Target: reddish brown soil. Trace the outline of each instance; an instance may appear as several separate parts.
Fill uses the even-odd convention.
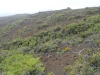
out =
[[[74,54],[70,52],[63,54],[59,56],[58,55],[54,53],[50,53],[51,57],[47,57],[49,56],[45,54],[44,53],[41,59],[45,66],[46,66],[45,75],[48,75],[46,74],[52,72],[56,75],[63,75],[63,70],[64,66],[71,64],[73,64],[73,59],[75,55],[76,54]]]
[[[52,72],[56,75],[64,75],[63,72],[64,66],[71,65],[73,65],[75,60],[75,58],[79,57],[78,56],[78,53],[76,53],[82,50],[84,51],[80,52],[85,55],[87,51],[86,50],[85,48],[88,46],[86,45],[83,46],[83,45],[78,49],[74,47],[73,48],[72,50],[63,54],[59,55],[58,56],[55,52],[51,53],[46,53],[42,54],[41,60],[44,64],[46,66],[45,75],[46,75],[51,72]]]

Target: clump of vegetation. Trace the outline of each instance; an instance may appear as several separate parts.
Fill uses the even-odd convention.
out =
[[[24,28],[18,30],[19,35],[20,34],[24,34],[22,33],[28,32],[34,30],[31,28],[29,28],[25,26],[26,27],[22,27]]]
[[[76,45],[80,47],[80,44],[87,43],[85,44],[89,43],[93,45],[90,46],[91,47],[91,51],[89,51],[87,56],[85,60],[81,54],[77,60],[76,59],[75,65],[72,66],[70,65],[64,68],[64,74],[75,75],[98,75],[100,74],[99,70],[100,70],[100,47],[100,40],[99,42],[100,36],[100,13],[100,7],[96,8],[88,8],[77,10],[78,9],[73,10],[69,8],[66,9],[61,11],[59,10],[54,12],[49,12],[39,13],[29,17],[32,17],[28,19],[22,19],[17,21],[2,28],[0,28],[0,37],[4,37],[9,36],[9,32],[15,28],[20,25],[21,28],[21,24],[23,28],[17,30],[21,35],[26,32],[35,31],[36,33],[37,34],[33,33],[33,35],[24,39],[20,37],[15,37],[15,34],[13,40],[9,42],[4,41],[1,45],[0,50],[0,71],[1,73],[0,74],[15,75],[24,75],[29,74],[34,75],[38,72],[42,74],[44,72],[44,68],[42,65],[42,64],[39,59],[33,54],[36,53],[36,54],[40,53],[57,52],[58,56],[60,53],[63,54],[60,52],[63,47],[62,53],[63,52],[67,52],[71,50],[70,46],[71,47],[76,46]],[[28,21],[31,23],[33,23],[34,26],[29,25],[24,27],[23,24],[23,23],[27,21]],[[71,23],[63,27],[62,25],[66,25],[64,24],[68,22],[66,21],[71,22]],[[54,75],[54,73],[50,72],[52,73],[48,73],[48,75]],[[34,29],[30,28],[33,27]],[[45,30],[41,30],[44,29],[45,27]],[[32,19],[32,22],[30,20]],[[35,18],[36,22],[34,20]],[[72,20],[76,19],[75,20],[75,21]],[[84,20],[79,20],[82,19]],[[57,26],[52,26],[55,25]],[[93,44],[92,43],[96,42]]]
[[[90,42],[88,43],[91,43],[90,48],[86,49],[87,50],[87,54],[84,55],[80,54],[79,55],[76,59],[75,63],[73,64],[75,65],[69,65],[65,67],[64,68],[64,74],[67,75],[65,74],[74,75],[79,75],[77,74],[82,75],[99,75],[100,73],[99,69],[100,71],[100,62],[99,64],[100,60],[100,55],[99,44],[97,43],[96,42],[97,39],[99,42],[99,38],[98,35],[99,37],[99,33],[96,37],[92,37],[93,40]]]
[[[51,72],[49,73],[47,74],[49,75],[56,75],[52,72]]]
[[[0,68],[2,68],[2,74],[5,73],[7,74],[5,75],[24,75],[26,73],[30,73],[28,74],[35,75],[37,70],[38,71],[41,73],[45,72],[44,71],[44,67],[42,67],[42,63],[40,62],[39,58],[36,58],[31,55],[27,54],[27,55],[20,54],[17,54],[10,56],[6,58],[3,60],[2,61],[0,64],[1,67]]]
[[[71,48],[67,46],[64,50],[66,52],[70,50]]]
[[[100,62],[99,64],[100,58],[100,53],[95,54],[91,55],[90,55],[85,59],[82,58],[82,56],[78,56],[80,57],[78,58],[73,66],[70,65],[65,67],[64,69],[64,73],[66,73],[70,75],[78,75],[76,74],[83,75],[99,75],[100,73],[99,69],[100,67]]]
[[[27,46],[30,48],[35,50],[35,52],[52,52],[49,50],[53,50],[53,49],[57,50],[58,46],[63,43],[64,43],[68,44],[73,45],[77,43],[77,44],[82,42],[86,40],[84,39],[88,37],[93,34],[95,33],[93,32],[100,33],[99,28],[100,27],[99,24],[100,16],[98,15],[95,16],[93,16],[88,18],[84,21],[85,20],[80,21],[77,23],[73,23],[66,26],[65,27],[57,26],[47,30],[48,31],[41,31],[40,33],[36,34],[34,34],[33,36],[23,39],[19,38],[15,38],[17,39],[12,41],[12,42],[7,43],[3,43],[2,45],[3,47],[1,48],[6,49],[14,49]]]
[[[44,24],[38,27],[38,29],[41,29],[46,28],[50,25]]]
[[[22,24],[22,22],[23,24],[25,19],[20,19],[22,20],[19,20],[13,23],[2,28],[2,33],[8,32],[13,28],[16,26],[18,26]]]

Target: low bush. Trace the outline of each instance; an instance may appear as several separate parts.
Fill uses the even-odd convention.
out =
[[[86,58],[83,58],[82,54],[81,56],[80,54],[74,65],[73,66],[69,65],[64,68],[64,72],[65,74],[74,75],[99,75],[100,73],[100,52],[96,51],[98,53],[95,53],[90,50],[88,50],[88,54]]]
[[[16,54],[11,56],[10,56],[4,59],[0,64],[0,65],[2,69],[2,74],[5,73],[7,74],[5,75],[23,75],[27,72],[31,74],[32,75],[36,75],[36,71],[40,71],[38,72],[43,73],[44,71],[44,67],[42,67],[42,63],[40,62],[39,58],[35,58],[31,55],[26,54],[28,55],[19,54]]]

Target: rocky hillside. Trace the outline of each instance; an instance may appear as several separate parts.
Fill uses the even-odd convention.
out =
[[[65,26],[71,23],[76,22],[78,21],[86,18],[93,15],[99,14],[100,10],[100,8],[98,7],[94,7],[88,8],[89,7],[82,9],[73,9],[69,8],[61,10],[51,11],[45,12],[41,12],[34,14],[29,14],[17,15],[6,17],[1,17],[0,20],[0,42],[8,41],[11,40],[17,36],[19,36],[25,38],[29,36],[31,36],[35,33],[37,33],[47,29],[48,28],[49,28],[60,25],[63,26]]]
[[[100,62],[100,26],[100,7],[92,7],[88,8],[89,7],[82,9],[74,9],[68,8],[66,9],[53,11],[41,12],[34,14],[29,14],[17,15],[6,17],[1,17],[0,20],[0,74],[13,75],[63,75],[99,75],[100,65],[99,60]]]

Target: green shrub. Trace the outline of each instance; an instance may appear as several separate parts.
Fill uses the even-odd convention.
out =
[[[70,50],[71,48],[67,46],[64,50],[66,52]]]
[[[31,49],[28,47],[20,47],[22,48],[18,48],[17,51],[18,53],[27,54],[29,53]]]
[[[27,72],[32,73],[31,75],[35,75],[35,72],[38,71],[41,73],[45,72],[44,71],[44,67],[42,67],[42,63],[40,62],[39,58],[35,58],[31,55],[26,54],[28,55],[26,55],[20,54],[17,54],[10,56],[3,60],[0,65],[1,65],[1,67],[3,70],[2,74],[3,73],[5,72],[7,75],[22,75]]]
[[[49,73],[47,74],[49,75],[56,75],[52,72],[51,72]]]
[[[46,25],[44,24],[40,26],[39,25],[38,29],[42,29],[48,27],[50,25]]]
[[[80,55],[73,66],[69,65],[69,66],[64,67],[64,72],[66,75],[66,73],[70,75],[99,75],[100,73],[99,69],[100,71],[100,52],[94,53],[93,52],[89,50],[88,53],[89,53],[86,58],[82,58],[84,57],[81,55]]]

